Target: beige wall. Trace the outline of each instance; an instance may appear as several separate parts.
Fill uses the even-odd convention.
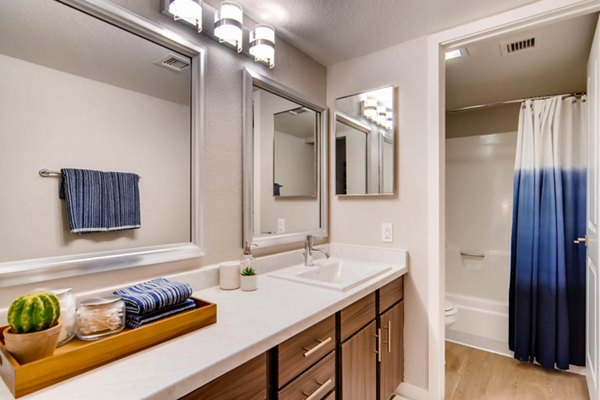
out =
[[[81,77],[0,54],[0,70],[11,78],[0,82],[0,119],[3,133],[0,137],[0,157],[6,169],[0,176],[0,187],[8,188],[0,193],[0,262],[147,246],[190,242],[190,217],[189,106],[173,102]],[[58,170],[63,167],[132,172],[141,175],[140,186],[142,229],[117,232],[106,232],[82,235],[70,233],[64,202],[58,197],[60,178],[41,178],[37,171],[43,168]]]
[[[329,106],[333,109],[336,98],[392,84],[399,87],[398,141],[398,193],[392,197],[345,198],[335,196],[335,187],[330,187],[331,198],[331,240],[337,242],[405,248],[409,250],[409,272],[405,281],[405,379],[407,383],[425,388],[428,384],[427,356],[428,350],[427,291],[428,280],[427,271],[427,123],[427,38],[421,38],[333,66],[328,69],[327,97]],[[394,223],[394,243],[380,242],[382,222]],[[330,157],[334,166],[334,147],[332,140]],[[331,182],[335,182],[335,172],[332,167],[330,174]]]
[[[468,111],[446,114],[446,138],[452,138],[462,137],[515,131],[518,129],[518,120],[520,108],[520,102],[514,104],[510,104]]]
[[[220,44],[161,14],[159,0],[115,0],[116,3],[136,13],[182,34],[207,48],[206,99],[205,163],[204,168],[205,183],[204,194],[205,248],[206,256],[200,259],[100,274],[45,283],[44,286],[71,286],[76,292],[91,288],[106,287],[174,272],[196,268],[223,260],[235,259],[241,256],[242,224],[242,67],[248,67],[306,95],[309,102],[326,103],[326,68],[278,37],[277,42],[276,67],[272,70],[254,62],[248,57],[240,55]],[[0,290],[0,307],[6,307],[13,298],[24,291],[41,285],[37,284]]]

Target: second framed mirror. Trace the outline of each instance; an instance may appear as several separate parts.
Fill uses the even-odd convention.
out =
[[[335,106],[335,182],[336,194],[342,196],[391,195],[395,194],[396,180],[395,172],[396,158],[396,89],[392,86],[386,87],[336,99]]]

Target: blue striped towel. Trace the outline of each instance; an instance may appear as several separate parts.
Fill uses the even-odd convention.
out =
[[[134,329],[178,314],[196,308],[195,300],[189,299],[184,302],[177,304],[152,312],[141,315],[137,314],[132,314],[126,313],[126,323],[127,327]]]
[[[192,295],[192,289],[189,284],[169,281],[165,278],[159,278],[135,285],[128,288],[116,290],[113,294],[120,296],[124,302],[126,307],[127,315],[133,314],[142,315],[184,302]]]
[[[141,228],[139,184],[139,176],[133,173],[107,172],[90,170],[65,168],[61,170],[62,178],[60,197],[66,200],[70,231],[74,233],[99,232]]]

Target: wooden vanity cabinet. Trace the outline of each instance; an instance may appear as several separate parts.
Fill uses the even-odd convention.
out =
[[[267,371],[266,354],[262,354],[190,393],[180,399],[184,400],[263,400],[267,399]]]
[[[389,400],[393,395],[395,390],[401,383],[404,375],[403,342],[404,311],[403,292],[403,278],[401,277],[384,286],[378,290],[378,324],[381,341],[379,369],[379,400]]]
[[[341,357],[341,387],[338,392],[338,398],[342,398],[345,400],[376,400],[377,377],[376,374],[376,362],[377,334],[376,323],[374,320],[342,344],[340,353]]]

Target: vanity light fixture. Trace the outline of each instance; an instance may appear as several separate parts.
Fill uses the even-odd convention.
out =
[[[220,43],[226,43],[236,48],[239,54],[242,50],[243,24],[243,10],[241,6],[231,1],[223,1],[220,5],[220,12],[215,13],[214,34],[219,40]]]
[[[168,11],[174,18],[174,20],[182,20],[197,27],[198,32],[202,32],[202,0],[171,0],[168,7]]]
[[[365,118],[369,120],[373,120],[376,117],[377,113],[377,100],[373,98],[367,98],[361,102],[362,114]]]
[[[386,112],[387,112],[385,105],[379,104],[377,107],[377,116],[375,120],[375,121],[378,125],[385,126],[387,116]]]
[[[389,110],[387,110],[386,113],[386,123],[385,125],[386,129],[390,130],[393,129],[393,111]]]
[[[265,24],[257,24],[254,31],[250,33],[250,45],[249,52],[255,59],[255,61],[267,64],[270,68],[274,68],[275,44],[275,30],[271,25]]]

